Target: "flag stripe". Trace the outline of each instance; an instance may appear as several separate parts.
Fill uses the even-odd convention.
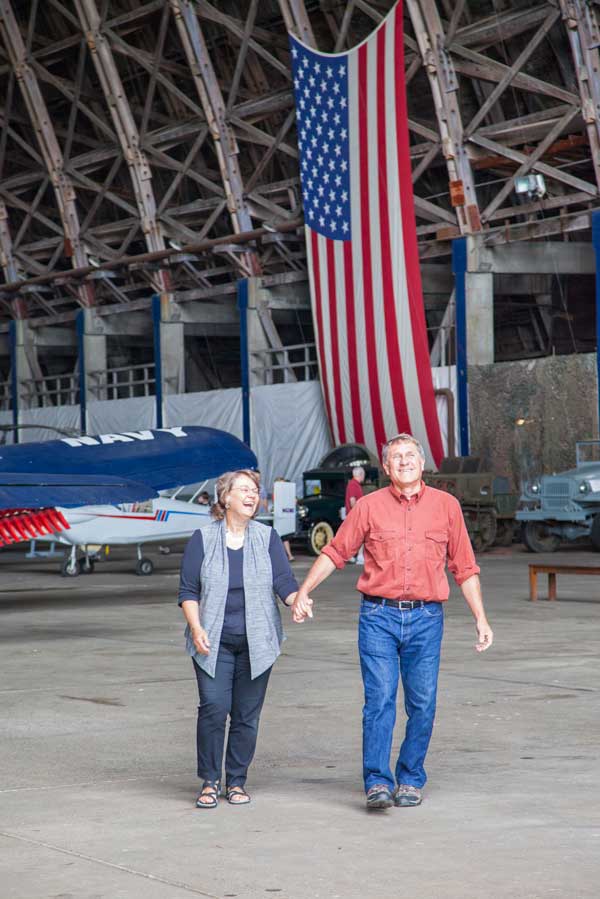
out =
[[[357,335],[356,331],[357,321],[355,309],[355,296],[353,274],[353,248],[351,242],[345,241],[343,245],[344,279],[346,302],[346,314],[349,372],[353,433],[353,439],[363,444],[365,440],[361,410],[360,389],[360,383],[358,367]]]
[[[410,424],[405,397],[405,388],[398,340],[399,328],[404,329],[408,324],[404,309],[400,309],[400,322],[396,318],[396,304],[399,299],[394,289],[395,281],[392,270],[392,257],[388,195],[396,196],[397,190],[396,178],[392,177],[388,185],[387,129],[389,125],[389,119],[393,109],[388,111],[386,89],[386,29],[380,29],[377,34],[376,42],[377,54],[377,105],[378,145],[381,156],[379,171],[380,182],[379,187],[381,242],[381,267],[384,290],[384,301],[387,354],[392,391],[392,401],[396,419],[396,425],[391,434],[388,430],[388,439],[396,433],[410,430]]]
[[[363,253],[363,279],[365,322],[365,337],[367,349],[368,369],[366,374],[368,378],[375,443],[378,450],[385,441],[385,429],[381,405],[381,397],[379,387],[373,289],[373,272],[371,250],[371,233],[370,226],[369,141],[363,138],[359,146],[360,192],[360,201],[362,228],[361,233],[354,236],[354,245],[357,240],[361,241]],[[368,89],[367,78],[368,73],[367,44],[362,45],[358,51],[358,96],[359,133],[366,137],[369,133],[368,126],[367,93]]]
[[[338,442],[345,443],[346,439],[344,424],[343,403],[342,399],[340,361],[338,341],[338,301],[336,293],[336,273],[334,241],[325,239],[327,259],[328,292],[329,306],[329,329],[331,340],[331,367],[336,413]]]
[[[320,268],[318,246],[318,234],[307,228],[307,248],[309,255],[309,271],[313,272],[312,296],[314,297],[313,310],[317,327],[316,341],[318,353],[321,381],[328,420],[333,432],[333,422],[331,405],[329,397],[329,389],[327,368],[323,346],[323,327],[322,302],[320,280]]]
[[[396,115],[397,127],[402,130],[397,139],[403,240],[412,331],[416,365],[417,385],[430,449],[437,468],[444,455],[434,393],[422,296],[422,290],[417,241],[408,136],[406,95],[404,90],[396,90]],[[404,46],[401,10],[397,7],[394,21],[395,43],[397,50],[397,71],[404,74]]]

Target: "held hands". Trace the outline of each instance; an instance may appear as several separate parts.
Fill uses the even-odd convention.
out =
[[[493,632],[489,624],[486,619],[476,621],[476,628],[478,637],[478,641],[475,645],[475,649],[479,652],[482,652],[488,649],[493,643]]]
[[[313,618],[313,600],[305,593],[300,590],[296,594],[292,606],[292,619],[294,623],[303,623],[306,618]]]
[[[191,629],[191,635],[196,651],[204,655],[208,655],[210,651],[210,642],[207,633],[203,627],[199,626]]]

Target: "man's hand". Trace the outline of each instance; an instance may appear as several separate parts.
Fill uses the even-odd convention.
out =
[[[199,626],[191,629],[191,635],[196,651],[204,655],[208,655],[210,652],[210,642],[207,633],[203,627]]]
[[[475,647],[478,652],[482,652],[488,649],[493,644],[493,632],[486,618],[484,618],[476,621],[476,628],[478,636],[478,641]]]
[[[313,603],[312,599],[300,589],[296,594],[292,607],[292,620],[296,623],[303,623],[307,617],[312,618],[313,616],[313,610],[312,612]]]

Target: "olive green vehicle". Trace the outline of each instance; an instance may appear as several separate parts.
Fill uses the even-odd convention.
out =
[[[365,470],[365,481],[362,489],[366,494],[379,487],[382,474],[378,462],[363,445],[345,444],[329,452],[321,461],[318,467],[303,473],[303,496],[298,502],[297,511],[298,529],[294,539],[305,541],[310,553],[318,556],[324,547],[330,542],[341,523],[341,511],[344,506],[346,486],[352,475],[353,467],[362,466]]]
[[[424,472],[423,479],[428,485],[448,492],[459,500],[473,547],[478,552],[488,549],[493,545],[510,546],[514,540],[518,527],[515,516],[520,495],[511,492],[508,478],[496,475],[484,469],[480,458],[468,456],[447,458],[443,459],[438,472]]]

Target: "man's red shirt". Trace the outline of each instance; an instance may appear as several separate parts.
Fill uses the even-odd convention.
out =
[[[366,594],[394,599],[437,601],[447,601],[450,587],[445,572],[446,562],[458,585],[479,572],[459,502],[449,494],[423,484],[418,494],[408,499],[391,485],[364,496],[348,514],[331,543],[322,550],[339,569],[364,546],[364,567],[356,588]]]

